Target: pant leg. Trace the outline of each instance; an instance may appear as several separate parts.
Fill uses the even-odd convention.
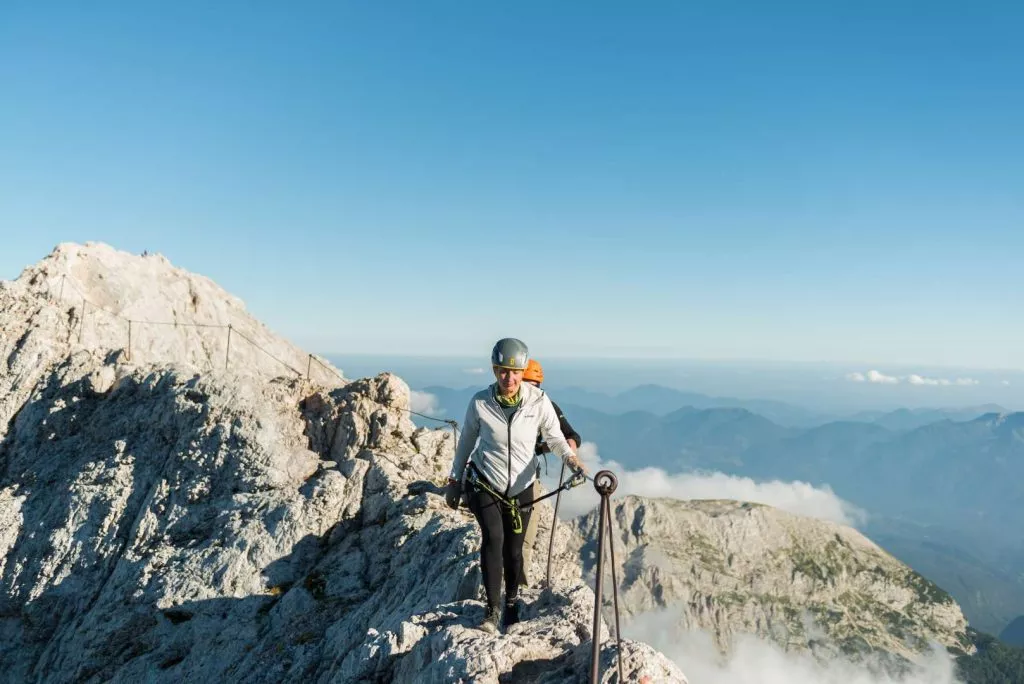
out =
[[[525,539],[525,530],[532,516],[532,511],[523,510],[521,514],[522,518],[523,531],[514,534],[512,517],[505,508],[505,513],[502,518],[504,538],[503,551],[505,587],[505,599],[507,603],[518,597],[519,583],[523,570],[523,546]],[[521,507],[525,502],[528,506],[533,500],[531,491],[528,489],[516,497]]]
[[[488,607],[497,610],[501,605],[501,585],[504,566],[503,551],[506,536],[504,518],[501,504],[490,494],[469,487],[467,494],[467,504],[480,525],[482,541],[480,555],[481,571]]]
[[[519,583],[523,586],[529,586],[529,576],[538,527],[538,517],[533,510],[530,516],[529,523],[526,527],[523,549],[523,556],[522,571]],[[532,486],[530,492],[530,501],[534,500],[538,498],[542,495],[542,485],[538,479]]]

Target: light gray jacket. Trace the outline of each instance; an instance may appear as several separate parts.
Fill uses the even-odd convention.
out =
[[[464,482],[468,462],[472,462],[489,483],[502,495],[512,498],[527,489],[536,478],[535,449],[538,431],[552,452],[564,459],[574,454],[560,429],[559,421],[551,401],[544,391],[524,381],[521,386],[521,403],[509,422],[493,394],[493,385],[475,394],[469,404],[450,476]]]

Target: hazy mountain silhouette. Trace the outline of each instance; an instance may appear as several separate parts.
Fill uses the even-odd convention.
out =
[[[981,406],[952,409],[913,409],[903,408],[888,412],[874,411],[861,412],[851,416],[850,420],[873,423],[894,431],[906,431],[944,420],[951,420],[955,422],[962,422],[972,420],[989,413],[1008,413],[1007,408],[994,404],[986,404]]]
[[[835,419],[835,416],[808,410],[799,406],[779,401],[756,399],[743,399],[727,397],[717,397],[650,384],[641,385],[611,396],[575,387],[553,387],[552,392],[558,402],[581,406],[613,414],[635,411],[644,411],[663,416],[684,407],[698,409],[725,408],[739,408],[758,414],[780,425],[804,427],[820,424]]]
[[[1024,647],[1024,615],[1019,615],[999,634],[999,638],[1004,642],[1010,645],[1020,647]]]

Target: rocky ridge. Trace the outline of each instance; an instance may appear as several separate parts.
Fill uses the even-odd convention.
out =
[[[471,627],[483,615],[478,593],[477,528],[467,513],[447,510],[439,486],[453,453],[451,432],[416,428],[409,419],[409,387],[389,374],[357,381],[308,379],[252,348],[222,369],[217,362],[221,351],[190,321],[232,326],[291,366],[309,357],[248,317],[240,303],[200,277],[178,273],[160,256],[135,257],[100,246],[65,245],[12,283],[0,283],[0,467],[0,682],[277,681],[346,682],[567,682],[587,680],[593,599],[576,563],[558,563],[553,590],[526,592],[524,622],[495,638]],[[130,358],[118,324],[89,326],[89,303],[81,313],[61,285],[124,317],[174,322],[147,344],[133,338]],[[686,682],[677,666],[643,643],[624,642],[628,681]],[[561,525],[555,541],[559,554],[574,545],[572,530]],[[615,681],[611,646],[604,646],[604,681]],[[543,540],[551,509],[541,506]],[[542,573],[543,553],[537,553],[533,573]]]
[[[0,439],[10,418],[47,370],[73,352],[86,352],[99,358],[96,365],[119,369],[172,363],[181,364],[202,372],[228,368],[235,374],[256,375],[266,379],[309,374],[316,383],[330,387],[345,384],[343,374],[323,358],[311,355],[275,334],[245,310],[244,303],[207,278],[176,267],[159,253],[140,257],[100,243],[62,243],[39,263],[28,266],[15,281],[0,281],[0,353],[7,363],[0,376]]]

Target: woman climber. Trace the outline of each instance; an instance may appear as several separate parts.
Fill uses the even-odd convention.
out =
[[[517,598],[523,558],[524,531],[531,515],[532,485],[536,477],[535,449],[538,432],[552,452],[563,459],[575,470],[585,470],[560,429],[558,416],[546,392],[522,380],[529,358],[527,345],[515,338],[503,338],[494,345],[491,357],[496,382],[478,393],[470,400],[446,490],[446,504],[456,510],[463,494],[480,527],[482,539],[480,561],[487,602],[487,608],[480,629],[493,633],[498,631],[499,617],[506,627],[519,621]],[[500,613],[502,575],[505,588],[504,612]]]

